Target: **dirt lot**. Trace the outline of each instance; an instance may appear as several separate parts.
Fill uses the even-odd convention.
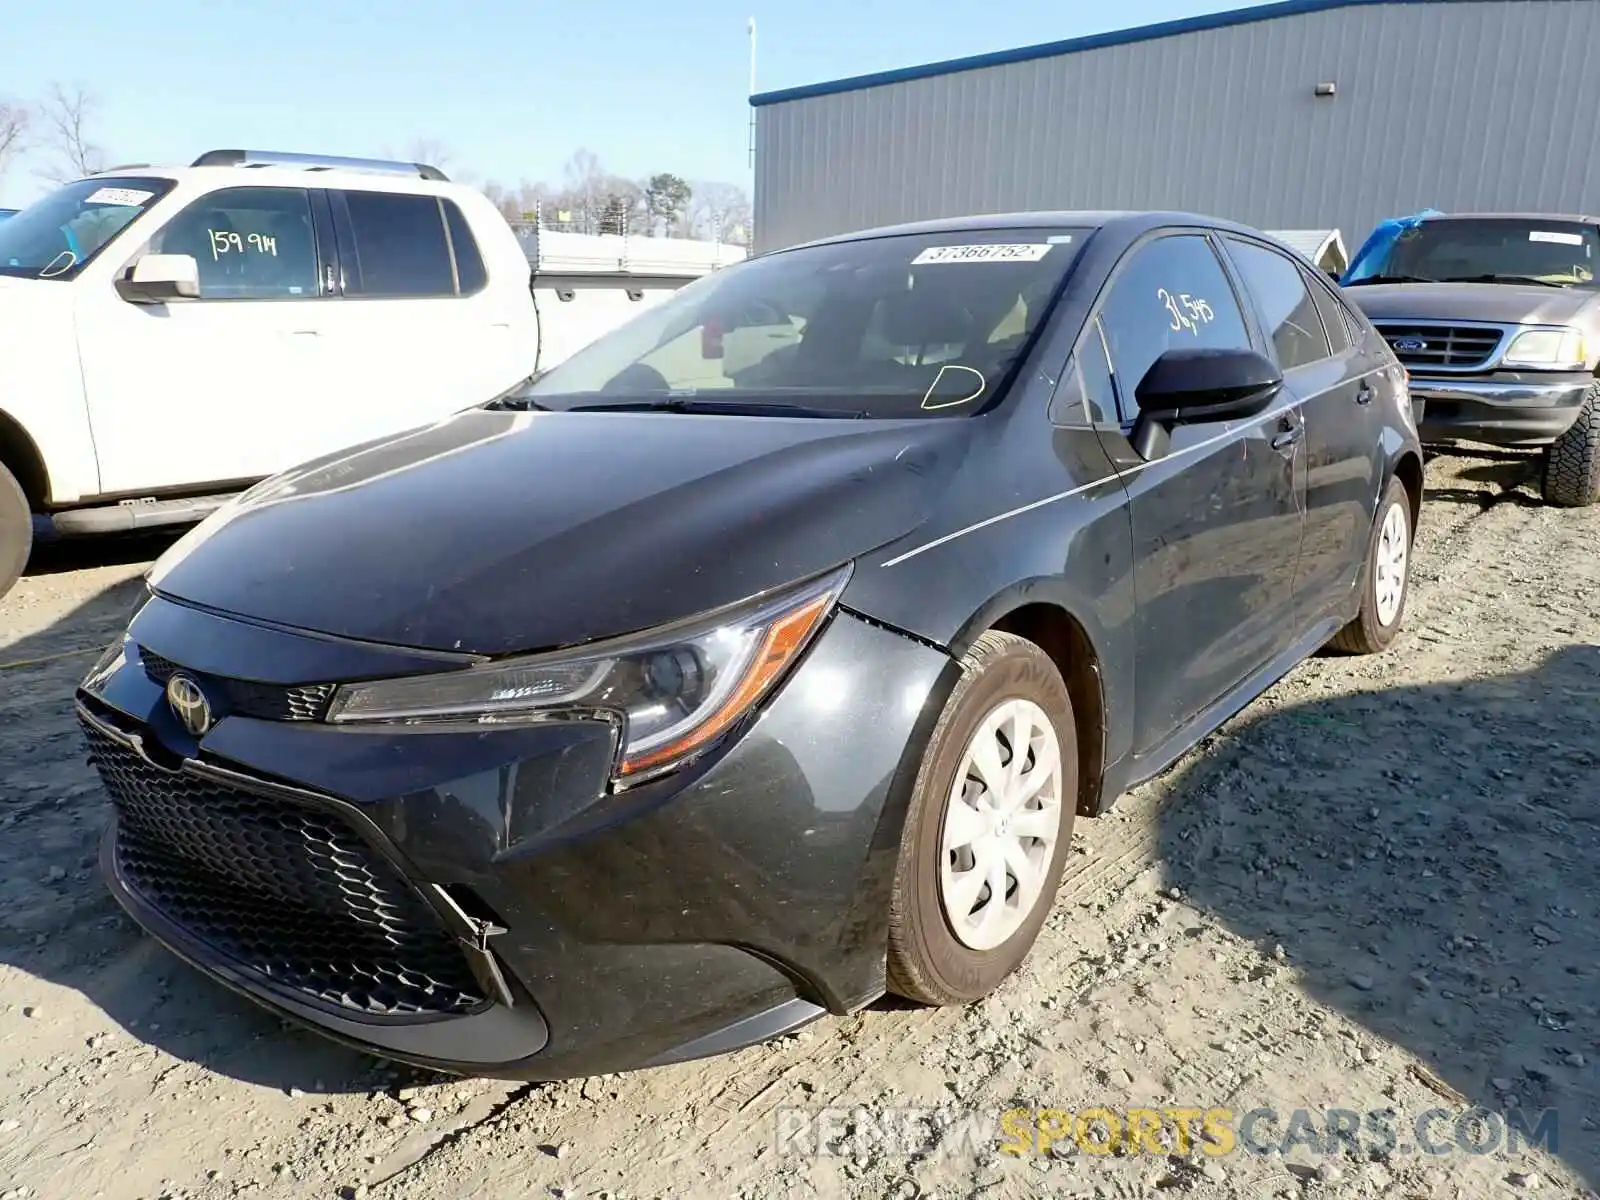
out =
[[[1594,870],[1600,839],[1600,517],[1535,505],[1528,460],[1448,456],[1433,460],[1406,637],[1383,659],[1320,658],[1304,665],[1178,768],[1079,830],[1079,849],[1056,913],[1022,974],[972,1010],[917,1011],[886,1004],[723,1059],[577,1083],[525,1086],[437,1078],[388,1067],[285,1027],[180,965],[120,917],[92,863],[103,806],[70,717],[70,687],[124,618],[151,544],[124,544],[50,558],[0,608],[0,1197],[368,1196],[853,1197],[1456,1197],[1585,1195],[1600,1184],[1600,926]],[[1359,1157],[1291,1143],[1287,1153],[1096,1154],[1067,1140],[1045,1154],[1001,1154],[997,1126],[975,1145],[952,1129],[921,1150],[867,1137],[821,1157],[776,1137],[797,1128],[796,1105],[982,1110],[1152,1106],[1276,1110],[1255,1127],[1254,1145],[1281,1143],[1298,1108],[1325,1134],[1327,1109],[1395,1110],[1393,1150],[1363,1139]],[[1555,1144],[1512,1149],[1455,1116],[1469,1108],[1555,1112]],[[1414,1121],[1436,1108],[1430,1129],[1437,1154],[1412,1153]],[[1464,1152],[1476,1129],[1493,1152]]]

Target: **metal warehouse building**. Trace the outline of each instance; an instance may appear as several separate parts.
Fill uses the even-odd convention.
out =
[[[1174,208],[1227,217],[1268,229],[1342,229],[1352,249],[1379,220],[1424,209],[1584,212],[1600,208],[1600,0],[1291,0],[1266,6],[756,95],[755,237],[758,251],[865,227],[939,216],[1032,209]]]

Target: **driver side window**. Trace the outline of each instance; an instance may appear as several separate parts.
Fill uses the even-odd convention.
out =
[[[1110,358],[1123,422],[1133,422],[1138,413],[1135,389],[1153,364],[1166,350],[1183,347],[1252,349],[1251,339],[1230,282],[1207,238],[1197,234],[1164,235],[1133,250],[1120,266],[1099,316]]]
[[[308,193],[302,189],[245,187],[223,189],[200,198],[183,210],[151,239],[151,253],[190,255],[198,263],[201,299],[309,299],[319,296],[317,253]]]

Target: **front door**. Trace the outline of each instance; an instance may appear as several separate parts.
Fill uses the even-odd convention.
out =
[[[1295,585],[1298,629],[1307,634],[1320,623],[1351,614],[1366,555],[1381,471],[1381,427],[1371,371],[1382,365],[1353,344],[1337,301],[1322,282],[1280,251],[1260,243],[1230,236],[1223,243],[1256,307],[1262,329],[1269,336],[1287,385],[1301,400],[1306,422],[1307,524]]]
[[[140,252],[192,255],[199,267],[200,298],[152,305],[127,302],[111,286],[81,289],[77,312],[80,354],[103,494],[184,490],[263,477],[293,464],[301,429],[317,421],[327,397],[319,382],[319,318],[328,306],[321,298],[319,262],[308,193],[304,189],[245,187],[219,190],[195,201],[157,231]]]
[[[1136,644],[1134,754],[1146,758],[1251,675],[1285,652],[1294,640],[1293,599],[1294,574],[1304,523],[1304,450],[1299,411],[1287,393],[1258,419],[1176,426],[1166,451],[1147,461],[1134,450],[1131,435],[1137,413],[1136,386],[1161,353],[1176,347],[1254,348],[1254,341],[1235,291],[1209,239],[1199,232],[1163,234],[1132,249],[1114,274],[1098,319],[1117,392],[1121,424],[1101,434],[1127,488],[1133,540]]]

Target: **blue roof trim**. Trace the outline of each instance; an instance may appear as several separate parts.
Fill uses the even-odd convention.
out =
[[[1439,3],[1451,3],[1457,0],[1279,0],[1279,2],[1179,19],[1133,28],[841,79],[751,95],[749,102],[753,108],[962,72],[1159,39],[1185,33],[1217,29],[1274,19],[1368,5]]]

